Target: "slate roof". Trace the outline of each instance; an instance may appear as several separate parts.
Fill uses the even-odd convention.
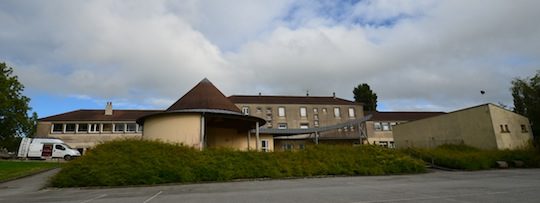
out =
[[[102,110],[88,110],[82,109],[55,115],[39,119],[39,121],[134,121],[138,118],[147,115],[156,113],[163,112],[163,110],[113,110],[113,115],[105,115],[105,110],[101,109]]]
[[[330,96],[279,96],[255,95],[233,95],[228,97],[233,103],[242,104],[317,104],[340,105],[361,105],[361,103],[358,103],[344,99],[336,97]]]
[[[240,109],[234,104],[219,90],[207,79],[205,78],[167,109],[166,112],[193,109],[209,109],[226,110],[241,113]]]
[[[426,118],[445,114],[447,113],[443,112],[376,112],[371,111],[363,113],[366,115],[373,115],[370,121],[412,121]]]

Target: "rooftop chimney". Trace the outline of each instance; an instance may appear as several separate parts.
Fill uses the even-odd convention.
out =
[[[333,93],[333,97],[335,100],[336,96],[336,93],[334,91]]]
[[[306,97],[309,97],[309,90],[306,90]]]
[[[257,94],[260,96],[263,94],[260,92]]]
[[[113,115],[112,102],[107,102],[105,109],[105,115]]]

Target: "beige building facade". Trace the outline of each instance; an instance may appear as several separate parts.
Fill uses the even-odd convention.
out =
[[[395,126],[393,131],[396,147],[401,148],[413,147],[432,148],[444,144],[464,144],[483,149],[515,149],[526,146],[532,139],[532,135],[529,120],[525,117],[493,104],[486,104],[459,110],[446,114],[406,123]]]

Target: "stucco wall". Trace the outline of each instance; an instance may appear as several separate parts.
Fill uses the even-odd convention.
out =
[[[495,134],[496,140],[497,145],[499,149],[513,149],[521,147],[526,146],[531,139],[532,141],[532,132],[529,124],[529,120],[525,117],[515,113],[509,111],[494,105],[490,105],[490,109],[492,116],[492,122]],[[501,124],[505,130],[505,125],[508,126],[509,132],[501,131]],[[526,131],[522,131],[521,125],[525,125]]]
[[[239,131],[235,129],[225,128],[208,127],[206,133],[207,131],[207,137],[206,139],[208,148],[217,147],[224,147],[242,150],[248,150],[248,131]],[[268,151],[273,151],[274,147],[273,137],[270,135],[266,135],[260,134],[260,140],[268,140]],[[251,150],[256,150],[256,135],[252,133],[249,146]]]
[[[182,143],[187,146],[199,148],[200,144],[200,132],[201,114],[164,114],[162,115],[158,115],[147,118],[144,123],[143,139],[154,140],[159,140],[167,142]]]
[[[489,149],[494,149],[498,147],[495,139],[494,132],[488,105],[484,105],[476,107],[461,110],[447,114],[405,123],[393,127],[393,132],[395,143],[397,148],[416,147],[434,147],[443,144],[457,144],[462,143],[480,148]]]

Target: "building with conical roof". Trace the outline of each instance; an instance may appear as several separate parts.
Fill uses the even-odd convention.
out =
[[[234,104],[206,78],[205,78],[178,100],[163,112],[147,115],[137,119],[137,123],[144,126],[142,138],[147,139],[178,143],[202,149],[209,147],[226,147],[243,150],[254,149],[261,139],[272,141],[272,136],[268,135],[262,138],[256,132],[252,140],[250,130],[258,128],[266,123],[264,119],[257,117],[242,114],[239,108]],[[273,142],[268,144],[273,146]]]

